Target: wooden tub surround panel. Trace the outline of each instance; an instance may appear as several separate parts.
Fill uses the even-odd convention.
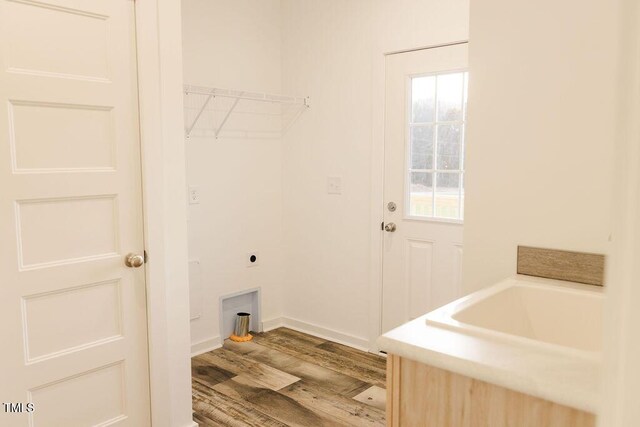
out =
[[[393,427],[595,427],[595,415],[491,384],[390,354],[387,360],[387,426]]]
[[[561,280],[587,284],[600,286],[604,286],[605,256],[600,254],[596,254],[577,252],[521,246],[518,246],[517,263],[517,273],[526,275]]]

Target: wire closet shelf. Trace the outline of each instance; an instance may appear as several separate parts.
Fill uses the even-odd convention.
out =
[[[192,136],[236,138],[248,138],[265,139],[278,138],[285,134],[302,113],[310,106],[309,97],[297,97],[256,92],[185,85],[184,89],[185,103],[185,135],[188,139]]]

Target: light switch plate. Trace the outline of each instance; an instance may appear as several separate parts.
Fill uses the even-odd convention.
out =
[[[189,204],[199,204],[200,202],[200,196],[198,187],[192,186],[191,185],[188,189],[188,196]]]
[[[334,194],[338,195],[342,194],[342,181],[341,177],[328,177],[327,182],[327,193],[330,194]]]

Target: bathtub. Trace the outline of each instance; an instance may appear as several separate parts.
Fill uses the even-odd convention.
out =
[[[591,413],[597,413],[600,400],[602,333],[603,290],[599,287],[525,276],[515,276],[462,298],[408,322],[380,336],[377,341],[378,347],[385,352],[554,402]]]
[[[562,352],[584,358],[599,359],[602,351],[602,336],[603,294],[601,287],[554,281],[546,282],[519,276],[504,281],[455,301],[426,315],[426,322],[431,325],[452,329],[462,333],[510,343],[513,345],[544,348],[550,351]]]

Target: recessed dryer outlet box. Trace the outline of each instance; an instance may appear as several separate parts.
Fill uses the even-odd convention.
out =
[[[260,288],[254,288],[227,295],[221,296],[219,302],[219,311],[220,333],[223,339],[228,338],[234,331],[237,313],[242,312],[251,314],[250,325],[250,331],[257,332],[262,332],[261,303],[261,292]]]
[[[246,257],[247,267],[254,267],[259,265],[259,253],[257,252],[249,252]]]

